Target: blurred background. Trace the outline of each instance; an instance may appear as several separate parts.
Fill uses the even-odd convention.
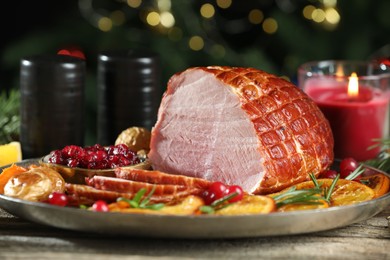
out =
[[[25,56],[49,53],[56,53],[63,48],[79,48],[85,54],[87,65],[87,119],[86,144],[93,144],[96,140],[96,70],[98,53],[105,50],[146,48],[159,54],[161,58],[161,90],[165,89],[167,81],[172,74],[193,66],[221,65],[255,67],[287,78],[296,83],[296,72],[299,65],[308,61],[336,59],[364,60],[371,59],[388,51],[390,40],[390,1],[386,0],[369,1],[365,0],[340,1],[334,0],[218,0],[198,1],[148,0],[78,0],[56,1],[42,0],[40,1],[9,1],[3,11],[9,15],[1,15],[2,37],[0,44],[0,87],[1,91],[0,106],[0,144],[18,138],[18,96],[20,59]]]

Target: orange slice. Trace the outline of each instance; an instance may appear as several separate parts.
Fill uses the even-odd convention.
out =
[[[4,192],[4,187],[7,183],[9,179],[10,179],[16,174],[21,173],[27,171],[27,169],[23,167],[12,164],[12,165],[4,169],[0,175],[0,194],[3,194]]]
[[[276,210],[275,201],[271,198],[267,196],[255,195],[245,195],[242,200],[231,204],[226,207],[222,208],[223,209],[216,210],[215,215],[231,215],[252,214],[264,214],[272,212]]]
[[[336,184],[330,199],[330,206],[337,206],[348,205],[365,201],[375,198],[375,193],[373,189],[361,183],[354,181],[342,179],[339,179]],[[325,188],[329,189],[333,180],[333,179],[322,178],[317,180],[323,190]],[[311,181],[307,181],[295,185],[297,189],[309,189],[314,188],[314,183]]]
[[[14,141],[7,144],[1,145],[0,146],[0,167],[3,166],[21,161],[22,159],[22,154],[20,142]]]
[[[363,176],[361,177],[361,181],[366,185],[373,189],[375,193],[375,198],[382,196],[390,191],[390,178],[384,174],[380,173],[378,173],[373,175],[367,176]]]
[[[289,204],[281,206],[276,210],[279,212],[285,212],[299,210],[311,210],[316,209],[327,208],[329,207],[329,203],[327,201],[323,200],[318,200],[318,204],[299,203],[293,204]]]
[[[202,198],[198,197],[199,196],[189,195],[179,203],[171,206],[165,206],[159,210],[155,210],[142,208],[131,208],[129,204],[126,202],[121,201],[109,204],[110,211],[116,212],[129,213],[152,214],[157,214],[180,215],[190,215],[195,214],[199,207],[203,206],[204,202]]]

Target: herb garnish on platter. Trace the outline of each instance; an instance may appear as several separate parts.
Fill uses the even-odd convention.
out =
[[[383,171],[386,172],[390,172],[390,136],[389,138],[381,139],[374,139],[373,141],[378,142],[367,149],[373,149],[381,146],[381,150],[377,156],[377,157],[370,160],[368,160],[364,163],[366,164],[373,167]]]

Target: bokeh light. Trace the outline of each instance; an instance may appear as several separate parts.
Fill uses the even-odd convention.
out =
[[[330,23],[331,24],[338,24],[340,20],[340,16],[336,9],[332,8],[328,8],[325,12],[325,17],[326,21]]]
[[[149,25],[153,26],[157,26],[160,22],[160,16],[157,12],[153,11],[149,13],[148,14],[146,17],[146,21]]]
[[[200,9],[200,13],[202,17],[207,18],[211,18],[213,17],[215,13],[215,9],[213,5],[206,3],[208,4],[203,4]]]
[[[160,16],[161,24],[163,26],[167,28],[169,28],[173,27],[175,23],[175,19],[171,12],[162,12]]]
[[[194,50],[195,51],[199,51],[203,49],[204,45],[204,41],[202,37],[198,36],[194,36],[192,37],[191,37],[188,44],[189,44],[190,49]]]
[[[142,0],[127,0],[128,7],[129,6],[133,8],[137,8],[140,7],[141,3],[142,5]]]
[[[229,8],[231,6],[232,2],[232,0],[217,0],[216,2],[217,6],[223,9]]]
[[[324,21],[325,19],[325,11],[321,9],[318,8],[316,9],[312,12],[312,20],[318,23],[320,23]]]
[[[266,19],[265,19],[262,26],[264,31],[269,34],[272,34],[276,32],[278,28],[278,25],[276,20],[272,18],[268,18]]]
[[[302,12],[304,17],[307,19],[311,20],[312,19],[312,15],[314,11],[316,8],[316,7],[312,5],[308,5],[304,7],[303,12]]]
[[[103,17],[98,20],[98,24],[97,24],[99,29],[102,31],[106,32],[111,30],[113,25],[112,20],[110,18],[106,17]]]
[[[255,24],[259,24],[263,21],[264,17],[264,15],[262,11],[258,9],[254,9],[252,10],[251,10],[248,16],[248,18],[250,22],[250,23]]]

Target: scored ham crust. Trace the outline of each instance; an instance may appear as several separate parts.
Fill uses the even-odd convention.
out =
[[[320,172],[330,167],[333,161],[333,136],[328,122],[316,104],[301,90],[290,82],[276,76],[254,68],[208,66],[190,68],[171,77],[159,108],[157,121],[152,130],[149,157],[154,170],[174,174],[200,178],[210,181],[220,181],[228,185],[239,185],[247,192],[255,194],[266,194],[278,191],[292,185],[309,179],[310,172],[317,177]]]

